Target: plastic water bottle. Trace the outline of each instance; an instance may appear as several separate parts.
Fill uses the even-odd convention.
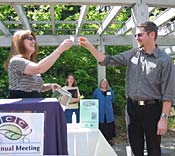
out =
[[[77,113],[73,112],[72,117],[72,124],[76,124],[76,114]]]

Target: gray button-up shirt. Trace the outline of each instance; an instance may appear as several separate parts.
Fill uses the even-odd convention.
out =
[[[175,92],[175,73],[173,65],[173,61],[171,57],[166,54],[162,49],[161,51],[158,47],[154,49],[153,54],[148,55],[142,50],[138,49],[138,48],[126,51],[118,55],[111,56],[107,55],[104,61],[99,63],[101,65],[108,66],[106,65],[119,66],[127,66],[126,85],[126,97],[129,97],[133,99],[140,100],[147,100],[151,99],[168,100],[173,101],[174,96]]]

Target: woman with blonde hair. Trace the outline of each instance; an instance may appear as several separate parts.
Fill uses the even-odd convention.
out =
[[[114,138],[116,136],[115,131],[115,121],[113,109],[114,99],[114,93],[112,89],[110,88],[109,83],[106,79],[102,79],[100,82],[100,86],[93,92],[93,98],[99,100],[99,128],[106,139],[111,145],[112,143],[112,138]]]
[[[8,71],[9,83],[9,98],[30,98],[34,97],[37,98],[41,97],[41,92],[47,91],[58,88],[61,88],[61,86],[57,84],[45,83],[44,82],[41,76],[41,74],[46,72],[49,68],[51,68],[63,52],[67,50],[71,47],[73,43],[70,39],[66,39],[49,55],[38,62],[37,61],[37,46],[36,37],[34,33],[32,31],[28,30],[17,30],[19,31],[15,32],[12,38],[12,42],[10,52],[8,57],[5,63],[4,64],[5,69]]]

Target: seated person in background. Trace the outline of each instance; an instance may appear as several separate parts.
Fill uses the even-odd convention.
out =
[[[80,101],[80,94],[78,86],[76,86],[76,82],[75,78],[73,74],[69,74],[67,77],[66,81],[66,85],[62,88],[68,91],[72,94],[72,99],[71,99],[69,104],[67,107],[66,105],[65,112],[67,120],[67,123],[71,123],[72,121],[72,115],[74,111],[76,113],[77,123],[79,122],[79,105],[78,105]]]
[[[41,60],[37,63],[36,61],[37,53],[37,46],[36,37],[34,33],[29,30],[19,30],[13,35],[11,47],[10,52],[8,58],[4,64],[5,69],[8,71],[9,83],[9,98],[40,98],[41,96],[41,92],[48,91],[52,89],[61,88],[61,86],[57,84],[45,84],[40,74],[44,73],[55,63],[62,53],[70,48],[73,44],[73,43],[70,39],[66,39],[48,56]]]
[[[96,89],[93,93],[93,98],[99,100],[99,128],[102,133],[106,139],[111,145],[112,143],[112,138],[114,138],[116,136],[115,131],[115,127],[113,107],[114,99],[114,94],[113,90],[109,87],[109,84],[107,80],[106,79],[102,79],[100,82],[100,87]]]

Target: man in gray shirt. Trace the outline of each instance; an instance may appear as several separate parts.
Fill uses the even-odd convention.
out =
[[[150,156],[161,156],[160,142],[161,144],[161,136],[165,134],[167,130],[168,122],[168,115],[173,101],[175,90],[174,83],[175,85],[175,75],[173,67],[173,62],[172,58],[167,55],[164,51],[158,48],[155,42],[156,41],[158,28],[153,22],[147,21],[142,23],[137,26],[136,31],[135,38],[138,44],[138,48],[133,49],[122,53],[121,54],[112,56],[106,55],[98,51],[86,38],[82,37],[78,37],[79,44],[89,50],[99,63],[101,65],[105,66],[109,65],[116,66],[127,66],[126,85],[127,109],[127,113],[129,120],[128,127],[128,136],[132,151],[135,156],[144,156],[144,137],[145,135],[148,154]]]

